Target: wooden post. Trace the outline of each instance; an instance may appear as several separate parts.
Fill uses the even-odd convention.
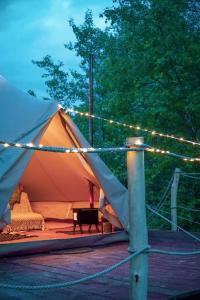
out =
[[[136,251],[140,250],[148,245],[148,236],[146,220],[145,188],[144,165],[144,151],[142,150],[140,151],[135,151],[127,152],[128,181],[129,199],[129,246],[132,251]],[[143,253],[138,256],[132,259],[130,263],[130,270],[129,274],[130,282],[130,300],[143,300],[147,299],[148,277],[148,253]],[[135,144],[143,144],[143,138],[127,138],[127,146],[136,148],[138,146],[132,146]]]
[[[89,63],[89,114],[92,115],[93,115],[93,56],[94,55],[90,54]],[[89,142],[92,147],[93,145],[93,119],[90,115],[89,120]]]
[[[180,172],[182,171],[178,168],[176,168],[174,174],[173,182],[171,188],[171,222],[172,220],[173,224],[171,224],[171,230],[173,231],[177,231],[177,197],[178,187],[180,176]]]

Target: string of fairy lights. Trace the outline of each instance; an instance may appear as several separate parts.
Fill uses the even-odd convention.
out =
[[[178,137],[172,134],[167,134],[159,132],[155,131],[157,130],[152,130],[145,128],[140,127],[142,126],[132,124],[128,124],[117,121],[110,119],[105,118],[92,114],[92,115],[87,112],[80,112],[80,111],[69,108],[63,111],[65,111],[65,113],[71,113],[78,114],[78,115],[90,118],[92,118],[104,121],[110,124],[115,125],[121,126],[127,128],[132,129],[143,132],[146,132],[152,135],[153,136],[158,136],[162,138],[166,138],[171,139],[190,144],[194,146],[200,146],[200,143],[186,139],[182,137]],[[62,107],[60,106],[59,106],[60,108]]]
[[[16,143],[10,142],[0,141],[0,145],[4,148],[14,147],[17,148],[33,150],[50,152],[65,153],[94,153],[115,152],[119,152],[140,151],[142,150],[158,154],[165,155],[181,159],[184,161],[191,162],[200,162],[200,158],[194,157],[190,157],[174,153],[167,150],[159,149],[160,148],[155,148],[149,145],[141,143],[139,139],[137,143],[137,140],[130,148],[129,146],[125,147],[120,147],[104,148],[100,147],[96,148],[93,147],[75,148],[56,147],[50,146],[38,145],[38,146],[32,143]]]
[[[146,151],[157,154],[170,156],[173,157],[178,158],[184,161],[189,162],[200,162],[200,157],[192,157],[171,152],[167,150],[156,148],[146,144],[141,143],[141,139],[137,141],[133,145],[124,147],[114,147],[106,148],[100,147],[96,148],[92,147],[72,148],[59,147],[40,145],[42,144],[36,145],[32,143],[22,143],[16,142],[0,141],[0,145],[1,145],[5,148],[13,147],[18,148],[33,150],[50,152],[67,153],[94,153],[115,152],[143,151]],[[69,108],[65,109],[60,105],[57,107],[66,113],[73,113],[78,114],[82,116],[99,119],[109,123],[110,124],[114,124],[132,129],[134,129],[145,132],[152,134],[150,135],[155,135],[166,138],[178,140],[179,142],[183,142],[191,144],[195,146],[200,146],[200,143],[188,140],[184,138],[180,138],[176,136],[168,134],[160,133],[154,130],[145,129],[139,126],[119,122],[114,120],[101,117],[96,115],[92,115],[87,112],[82,112]]]

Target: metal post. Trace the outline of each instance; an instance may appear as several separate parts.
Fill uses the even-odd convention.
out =
[[[180,172],[182,171],[178,168],[176,168],[174,174],[173,182],[171,188],[171,220],[173,223],[171,225],[171,230],[173,231],[177,231],[177,197],[178,187],[180,176]]]
[[[127,152],[128,181],[129,199],[129,246],[132,251],[136,251],[140,250],[148,245],[148,236],[146,218],[145,190],[144,163],[144,151],[142,150],[140,151],[135,151]],[[130,280],[130,300],[143,300],[147,299],[148,277],[148,257],[147,253],[143,253],[130,261],[130,270],[129,274]],[[143,137],[136,138],[128,138],[126,144],[130,147],[135,147],[134,144],[143,144]]]
[[[93,115],[93,56],[94,55],[90,54],[89,63],[89,114],[92,115]],[[93,146],[93,119],[90,115],[89,120],[89,141],[91,146]]]

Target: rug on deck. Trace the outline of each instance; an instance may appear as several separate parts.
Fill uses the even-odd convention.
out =
[[[1,233],[0,236],[0,242],[3,242],[12,240],[25,239],[23,238],[38,237],[35,235],[30,235],[24,234],[12,233],[14,234],[10,233]]]

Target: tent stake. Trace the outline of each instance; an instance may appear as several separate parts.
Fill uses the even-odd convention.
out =
[[[136,251],[140,250],[148,245],[148,236],[146,220],[145,190],[144,163],[144,150],[139,151],[127,152],[128,183],[129,197],[129,247],[131,251]],[[130,287],[129,300],[147,300],[148,276],[148,253],[143,253],[136,257],[132,259],[130,263],[129,277]],[[138,138],[128,138],[125,144],[129,147],[133,147],[133,144],[138,144],[139,148],[139,143],[143,143],[144,141],[142,137]]]

